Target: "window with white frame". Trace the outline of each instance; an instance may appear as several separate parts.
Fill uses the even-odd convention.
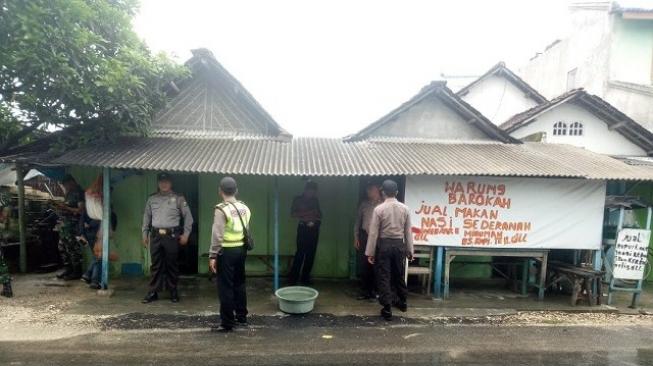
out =
[[[569,131],[569,135],[572,136],[582,136],[583,134],[583,124],[580,122],[573,122],[570,126]]]
[[[553,135],[556,136],[562,136],[567,135],[567,124],[561,121],[557,122],[553,125]]]

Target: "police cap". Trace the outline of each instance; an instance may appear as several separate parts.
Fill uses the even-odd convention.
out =
[[[157,181],[163,181],[165,180],[170,181],[171,179],[170,175],[168,173],[162,172],[157,175]]]
[[[234,195],[237,191],[237,184],[235,179],[231,177],[225,177],[223,178],[222,178],[219,184],[220,190],[224,193],[228,195]]]
[[[392,180],[388,179],[389,180],[385,180],[382,184],[382,191],[388,195],[392,195],[396,194],[398,190],[398,186],[396,182]]]

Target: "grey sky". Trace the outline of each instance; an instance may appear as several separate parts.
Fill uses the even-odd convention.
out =
[[[135,21],[135,28],[153,50],[172,52],[181,63],[190,57],[190,48],[205,47],[211,49],[220,62],[241,82],[281,125],[295,135],[310,136],[343,136],[354,132],[379,118],[418,92],[421,87],[445,74],[478,75],[502,59],[514,70],[567,30],[567,0],[557,0],[355,1],[305,1],[298,0],[256,1],[142,0],[141,11]]]

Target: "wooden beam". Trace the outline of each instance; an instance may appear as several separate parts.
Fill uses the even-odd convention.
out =
[[[608,128],[611,131],[620,128],[624,126],[629,122],[627,121],[621,121],[612,125],[609,125]]]

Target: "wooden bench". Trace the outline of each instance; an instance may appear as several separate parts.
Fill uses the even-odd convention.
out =
[[[601,305],[602,299],[602,278],[605,272],[595,270],[591,268],[581,267],[566,263],[555,261],[551,261],[549,268],[550,273],[549,276],[548,287],[559,288],[560,283],[564,281],[570,284],[572,290],[570,302],[572,306],[576,306],[581,297],[585,298],[589,306],[595,305]],[[592,291],[596,287],[596,294]]]
[[[540,270],[539,281],[535,283],[529,283],[528,278],[528,270],[529,264],[524,265],[523,285],[525,290],[529,285],[538,288],[538,299],[543,301],[546,285],[546,281],[548,254],[549,251],[544,249],[523,249],[501,248],[483,248],[461,247],[445,247],[444,270],[444,289],[443,294],[445,299],[449,297],[449,282],[451,262],[458,256],[472,256],[495,257],[519,257],[526,258],[530,261],[531,258],[540,262]]]

